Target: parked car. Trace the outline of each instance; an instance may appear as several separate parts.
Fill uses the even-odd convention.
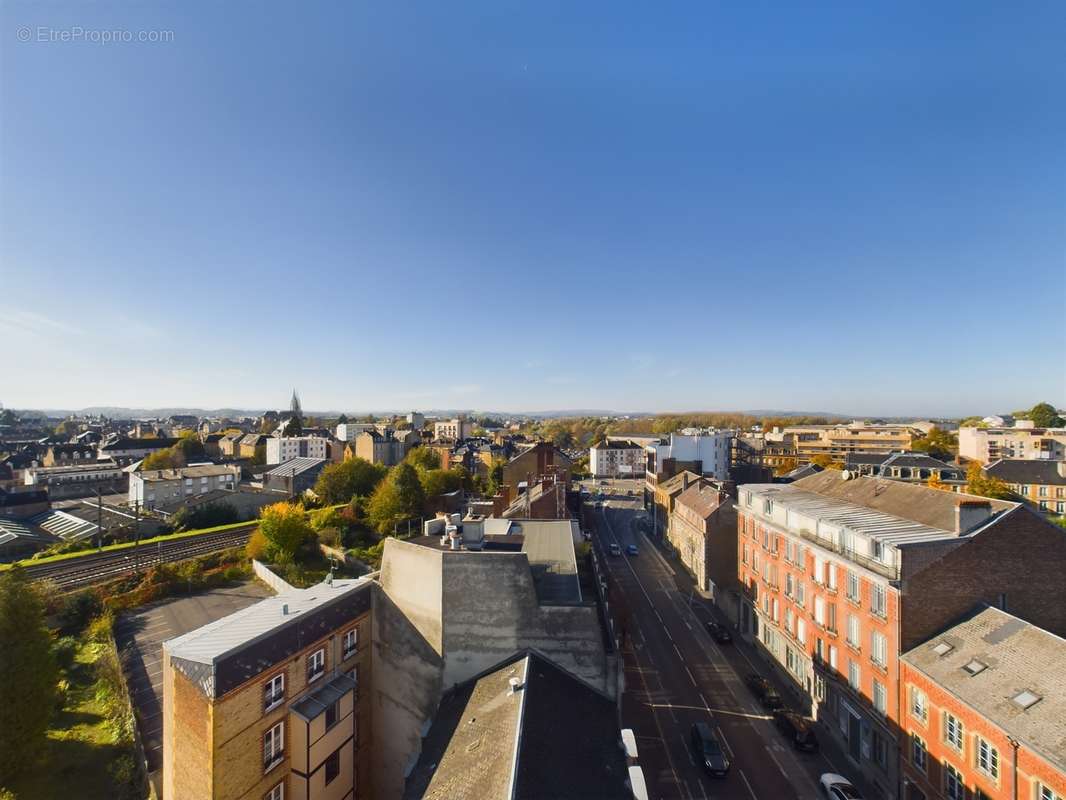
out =
[[[615,556],[621,556],[621,550],[620,546],[616,543],[613,542],[609,544],[608,548],[610,555]]]
[[[629,544],[626,549],[627,554],[630,556],[638,556],[638,549],[637,545],[633,544]]]
[[[783,708],[774,711],[774,718],[777,726],[790,742],[795,749],[810,752],[817,751],[819,746],[814,730],[813,721],[795,711]]]
[[[705,722],[697,722],[692,725],[691,732],[691,742],[694,756],[709,774],[716,777],[726,777],[730,768],[730,763],[717,737],[709,724]]]
[[[726,627],[715,622],[707,622],[706,627],[708,632],[717,643],[722,644],[728,644],[732,643],[732,639],[731,634]]]
[[[745,682],[754,695],[758,698],[764,707],[770,710],[774,710],[782,708],[783,704],[780,696],[772,684],[765,678],[757,673],[752,672],[746,676]]]
[[[862,800],[861,794],[858,791],[848,780],[839,774],[831,773],[826,773],[821,775],[820,780],[820,785],[825,796],[831,800]]]

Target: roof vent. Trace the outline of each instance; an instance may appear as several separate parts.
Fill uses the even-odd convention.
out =
[[[520,691],[523,687],[523,683],[520,678],[515,677],[509,678],[509,694],[512,695]]]
[[[963,669],[972,676],[975,676],[983,671],[987,668],[987,665],[975,659],[963,665]]]
[[[852,479],[852,473],[846,469],[841,472],[841,479],[845,481]]]
[[[1040,696],[1029,690],[1024,690],[1013,696],[1012,701],[1022,709],[1027,710],[1042,699]]]
[[[942,641],[932,648],[933,652],[937,654],[940,658],[950,653],[954,648],[954,646],[944,641]]]
[[[287,603],[282,604],[282,614],[284,615],[288,615],[289,611],[289,607]]]

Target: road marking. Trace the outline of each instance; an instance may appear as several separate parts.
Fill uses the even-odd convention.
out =
[[[687,665],[686,664],[685,670],[693,685],[695,687],[698,689],[698,685]]]
[[[704,707],[708,709],[709,711],[709,705],[706,699],[702,693],[703,692],[699,692],[699,696],[704,705]]]
[[[673,648],[679,659],[684,663],[684,659],[679,649],[676,644],[677,643],[673,643]]]
[[[717,728],[718,733],[721,740],[729,754],[730,758],[735,760],[735,754],[733,750],[725,736],[723,731],[720,725],[718,725]]]
[[[788,776],[785,770],[774,754],[772,748],[767,747],[767,752],[772,760],[775,764],[783,776],[784,776],[787,780]]]
[[[758,800],[758,799],[749,782],[743,770],[738,770],[738,771],[747,787],[749,792],[754,800]]]

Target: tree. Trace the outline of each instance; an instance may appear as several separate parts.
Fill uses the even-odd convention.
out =
[[[1037,404],[1025,414],[1025,417],[1034,423],[1036,427],[1046,428],[1047,427],[1062,427],[1066,424],[1061,416],[1059,416],[1054,406],[1046,402],[1042,402]]]
[[[387,479],[378,485],[370,499],[368,511],[370,522],[377,531],[389,534],[397,523],[419,516],[423,510],[425,495],[416,468],[405,462],[396,466],[390,473]]]
[[[300,546],[312,533],[302,508],[294,504],[284,502],[280,502],[266,507],[262,510],[259,528],[267,542],[267,557],[283,562],[291,561]]]
[[[142,463],[141,469],[145,471],[167,469],[176,469],[185,466],[187,462],[181,449],[176,447],[170,448],[163,448],[147,456]]]
[[[944,490],[948,489],[947,485],[940,480],[938,474],[934,473],[931,474],[926,483],[927,487],[933,489]]]
[[[781,459],[780,463],[773,467],[773,474],[778,477],[783,476],[797,468],[798,464],[797,459],[789,457]]]
[[[337,421],[338,424],[348,424],[348,419],[347,415],[342,413],[338,418]]]
[[[432,469],[424,471],[419,474],[420,480],[425,497],[430,498],[454,491],[462,487],[462,476],[455,470]]]
[[[442,460],[438,450],[428,447],[415,447],[410,450],[404,460],[407,463],[419,470],[428,470],[441,469],[442,465]]]
[[[967,493],[988,498],[1010,500],[1015,496],[1006,483],[994,477],[988,475],[983,471],[982,466],[979,462],[971,462],[967,472]]]
[[[297,437],[301,435],[303,430],[302,423],[300,417],[294,415],[287,420],[282,432],[284,437]]]
[[[387,474],[387,469],[380,465],[373,464],[361,458],[356,457],[328,465],[320,473],[314,488],[315,493],[324,503],[332,505],[349,502],[355,497],[368,497]]]
[[[501,458],[494,461],[489,473],[488,486],[489,494],[494,495],[501,491],[504,480],[504,468],[505,462]]]
[[[983,418],[978,416],[971,416],[960,420],[959,427],[970,427],[987,428],[988,426],[983,422]]]
[[[810,463],[825,469],[843,470],[845,466],[842,462],[836,461],[830,456],[827,454],[817,454],[811,458]]]
[[[958,446],[957,436],[933,426],[925,436],[913,440],[912,445],[913,451],[926,453],[932,457],[942,460],[950,460],[956,454]]]
[[[278,428],[278,423],[276,420],[264,418],[260,426],[259,433],[262,434],[268,435],[274,432]]]
[[[3,710],[4,723],[0,727],[0,784],[7,784],[9,779],[36,762],[45,747],[47,728],[55,705],[58,675],[52,648],[52,638],[45,624],[45,604],[38,590],[29,580],[22,569],[15,567],[0,575],[0,706]]]
[[[71,436],[79,431],[77,423],[71,420],[64,420],[57,425],[54,430],[55,435],[60,436]]]
[[[202,442],[197,434],[192,431],[186,431],[181,434],[178,441],[173,447],[181,453],[185,463],[200,461],[206,459],[207,455]]]
[[[18,421],[18,416],[10,409],[5,409],[0,412],[0,424],[5,425],[15,425]]]

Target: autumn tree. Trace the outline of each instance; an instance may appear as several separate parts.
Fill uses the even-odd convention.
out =
[[[1006,500],[1013,499],[1014,495],[1007,484],[997,478],[988,475],[984,472],[980,463],[975,461],[970,464],[967,471],[967,493],[993,499],[1002,499]]]
[[[409,463],[403,462],[391,470],[387,479],[379,484],[370,499],[368,507],[368,516],[373,527],[381,533],[390,533],[396,524],[421,515],[425,501],[425,494],[416,469]]]
[[[957,452],[958,444],[957,436],[933,426],[925,436],[912,440],[912,451],[926,453],[932,457],[946,461],[952,459]]]
[[[22,569],[16,567],[0,574],[0,706],[4,720],[0,727],[0,784],[7,784],[10,779],[36,762],[46,745],[46,732],[55,704],[58,674],[52,648],[52,638],[45,624],[45,605],[39,592]]]
[[[179,447],[161,448],[147,456],[142,463],[141,469],[145,471],[167,469],[177,469],[185,466],[187,462],[183,451]]]
[[[825,469],[843,470],[845,467],[844,463],[833,459],[829,454],[817,454],[811,458],[810,463]]]
[[[280,562],[291,562],[300,546],[311,536],[311,529],[307,522],[305,514],[301,507],[292,503],[278,502],[262,509],[259,529],[267,543],[267,557]]]

